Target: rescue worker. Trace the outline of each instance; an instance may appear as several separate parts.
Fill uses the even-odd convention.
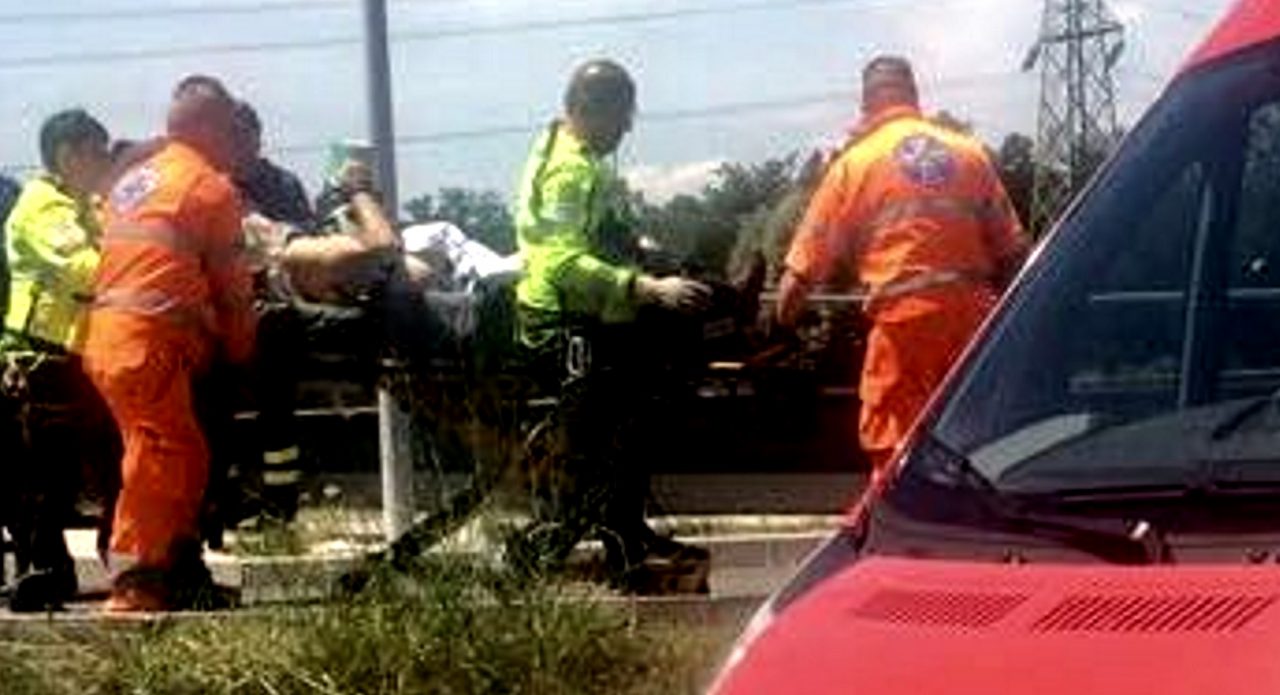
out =
[[[932,393],[1021,264],[1027,248],[1022,228],[983,146],[970,137],[929,122],[921,115],[912,67],[904,58],[884,56],[873,59],[863,71],[863,119],[852,144],[834,161],[810,201],[787,254],[777,315],[783,326],[796,323],[808,292],[845,265],[869,293],[863,309],[871,324],[859,390],[862,403],[858,438],[876,473],[882,472]]]
[[[571,363],[567,380],[561,388],[560,419],[565,445],[564,476],[555,487],[541,523],[510,549],[517,564],[533,562],[549,568],[559,565],[585,533],[596,531],[605,545],[614,580],[632,588],[649,559],[688,559],[705,565],[706,553],[658,536],[643,518],[648,482],[638,461],[629,459],[621,432],[652,385],[645,382],[641,362],[620,355],[643,306],[692,313],[708,303],[709,288],[685,277],[652,277],[612,251],[630,231],[620,224],[623,200],[614,169],[607,160],[632,126],[636,101],[636,85],[625,69],[609,60],[592,60],[575,70],[564,96],[564,114],[539,137],[524,168],[516,218],[518,245],[526,273],[516,288],[521,343],[558,383],[565,380],[564,364]]]
[[[30,565],[15,584],[10,603],[13,610],[45,610],[72,596],[76,590],[76,573],[62,533],[75,514],[75,505],[79,492],[95,492],[109,498],[115,477],[103,471],[104,464],[114,465],[119,446],[111,416],[92,384],[85,378],[78,356],[93,278],[99,262],[100,227],[96,199],[111,167],[108,131],[83,109],[72,109],[50,116],[40,128],[39,147],[44,170],[24,186],[6,221],[5,234],[12,292],[0,345],[4,359],[3,398],[7,399],[5,430],[5,476],[13,496],[9,503],[15,515],[8,528],[19,551],[19,566]]]
[[[256,391],[266,400],[260,406],[258,443],[261,450],[261,465],[243,472],[250,499],[257,498],[260,503],[245,505],[240,516],[257,514],[260,520],[292,520],[297,511],[302,460],[292,412],[293,400],[291,395],[296,354],[286,355],[281,352],[283,335],[297,323],[294,307],[275,304],[266,289],[270,279],[265,255],[282,249],[288,238],[312,232],[316,223],[305,189],[297,176],[263,156],[261,120],[252,105],[242,100],[237,103],[234,118],[236,141],[236,157],[234,181],[242,199],[245,232],[251,256],[262,260],[253,267],[260,316],[259,347],[254,384],[267,384]]]
[[[236,191],[228,176],[234,162],[233,99],[217,79],[194,75],[178,84],[167,116],[167,137],[155,150],[132,165],[117,178],[107,199],[102,255],[85,349],[85,368],[111,409],[123,437],[122,485],[115,511],[110,548],[114,577],[108,611],[171,610],[219,602],[200,552],[198,520],[208,479],[209,451],[193,406],[193,381],[217,359],[244,365],[252,354],[256,322],[249,269],[240,248],[241,211]]]
[[[9,287],[10,283],[8,258],[3,229],[6,221],[21,191],[21,186],[9,176],[0,175],[0,315],[7,312],[9,301]]]
[[[6,242],[10,274],[10,302],[5,317],[6,342],[50,348],[60,351],[76,351],[83,336],[83,319],[99,258],[98,247],[100,232],[94,196],[110,169],[109,134],[97,120],[79,108],[52,115],[41,128],[40,149],[45,171],[26,184],[6,223]]]
[[[245,230],[252,243],[261,318],[254,390],[260,413],[257,424],[262,466],[246,481],[249,490],[260,489],[259,521],[291,522],[297,511],[305,459],[295,414],[297,382],[301,376],[301,357],[309,351],[319,350],[369,358],[365,361],[373,365],[379,343],[369,339],[379,329],[377,302],[364,302],[365,295],[376,295],[383,299],[394,292],[391,279],[401,280],[399,240],[384,213],[369,175],[352,175],[343,187],[343,216],[352,220],[349,234],[325,228],[301,228],[253,214],[245,220]]]
[[[237,132],[237,161],[234,180],[242,196],[245,209],[250,213],[257,213],[274,222],[287,224],[299,230],[309,230],[315,226],[315,220],[304,186],[295,174],[262,155],[262,125],[256,110],[247,102],[239,101],[236,108],[235,121]]]

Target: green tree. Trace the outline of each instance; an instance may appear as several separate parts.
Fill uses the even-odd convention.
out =
[[[996,165],[1002,182],[1021,220],[1026,225],[1031,223],[1030,213],[1036,170],[1034,155],[1034,141],[1026,135],[1014,133],[1006,136],[999,149],[996,158]]]
[[[516,250],[514,223],[512,217],[501,196],[495,191],[478,191],[454,187],[441,188],[437,194],[425,194],[408,201],[404,207],[414,222],[447,221],[456,225],[471,237],[500,253],[509,254]]]
[[[730,274],[730,261],[745,227],[764,211],[772,208],[792,188],[797,159],[795,154],[755,164],[725,164],[717,170],[711,182],[697,195],[679,195],[662,205],[653,205],[639,200],[636,213],[641,233],[653,238],[659,245],[683,257],[702,272],[710,276],[724,278]]]

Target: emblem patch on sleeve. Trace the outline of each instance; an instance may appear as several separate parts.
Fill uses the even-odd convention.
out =
[[[126,213],[132,211],[154,192],[160,183],[160,173],[150,166],[142,166],[134,169],[123,176],[110,191],[110,204],[117,213]]]
[[[938,187],[950,181],[954,175],[956,168],[955,157],[947,146],[930,135],[924,134],[917,134],[904,139],[895,150],[895,158],[904,176],[917,185],[927,187]]]

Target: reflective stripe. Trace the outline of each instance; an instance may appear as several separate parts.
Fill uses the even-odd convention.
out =
[[[583,335],[571,335],[567,344],[566,367],[569,375],[575,377],[583,377],[590,371],[591,363],[591,345]]]
[[[156,290],[125,288],[111,288],[99,292],[95,297],[93,305],[97,307],[124,309],[140,313],[156,315],[176,311],[183,306],[173,294]]]
[[[170,225],[159,222],[143,223],[132,221],[123,221],[111,224],[103,234],[103,243],[126,242],[155,244],[175,253],[196,257],[208,268],[222,268],[233,262],[242,251],[238,246],[214,252],[202,247],[200,240],[189,234],[185,234]]]
[[[216,322],[211,309],[197,307],[182,303],[170,293],[147,289],[119,288],[110,288],[96,294],[91,307],[121,310],[141,315],[163,317],[182,327],[196,328],[204,330],[212,330]]]
[[[263,472],[263,484],[267,486],[277,486],[294,485],[300,482],[302,478],[302,472],[297,470],[267,470]]]
[[[922,197],[893,201],[882,206],[864,228],[875,231],[889,225],[915,218],[936,217],[949,217],[965,221],[982,222],[999,218],[998,212],[989,201],[954,197]]]
[[[198,243],[189,235],[183,234],[170,225],[158,222],[144,223],[133,221],[119,221],[109,225],[103,233],[103,243],[127,242],[156,244],[174,252],[199,256],[201,250]]]
[[[973,284],[982,284],[990,282],[989,276],[975,271],[957,270],[936,270],[916,274],[903,279],[897,280],[872,290],[865,301],[864,309],[868,309],[877,303],[949,285],[966,283]]]
[[[297,461],[300,457],[300,450],[299,446],[295,445],[283,449],[263,452],[263,460],[264,464],[278,466]]]

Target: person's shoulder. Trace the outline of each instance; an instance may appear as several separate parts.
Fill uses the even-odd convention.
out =
[[[184,207],[214,210],[226,206],[238,206],[241,200],[239,190],[229,175],[206,163],[202,166],[191,169],[183,183],[182,195],[185,200]]]
[[[274,180],[278,186],[293,188],[303,188],[301,178],[294,172],[288,168],[270,159],[264,158],[262,162],[270,178]]]
[[[27,181],[22,187],[16,204],[20,206],[24,204],[28,205],[37,204],[66,197],[59,189],[52,179],[46,174],[40,174]]]
[[[985,160],[987,151],[985,144],[976,136],[970,133],[927,120],[921,120],[921,128],[934,138],[942,142],[952,149],[966,155],[979,157]]]
[[[55,210],[66,209],[73,210],[77,207],[75,200],[59,188],[48,175],[42,174],[31,178],[22,188],[14,204],[9,220],[20,221],[25,218],[45,214]]]
[[[604,170],[602,162],[599,158],[592,154],[584,142],[576,137],[562,126],[553,134],[548,132],[548,137],[555,137],[555,142],[550,145],[549,164],[554,170],[569,172],[585,176],[593,176],[602,174]]]
[[[873,130],[855,131],[844,141],[831,157],[827,166],[828,173],[841,170],[854,171],[863,169],[879,159],[886,150],[892,138],[892,134],[888,128],[882,126]]]

